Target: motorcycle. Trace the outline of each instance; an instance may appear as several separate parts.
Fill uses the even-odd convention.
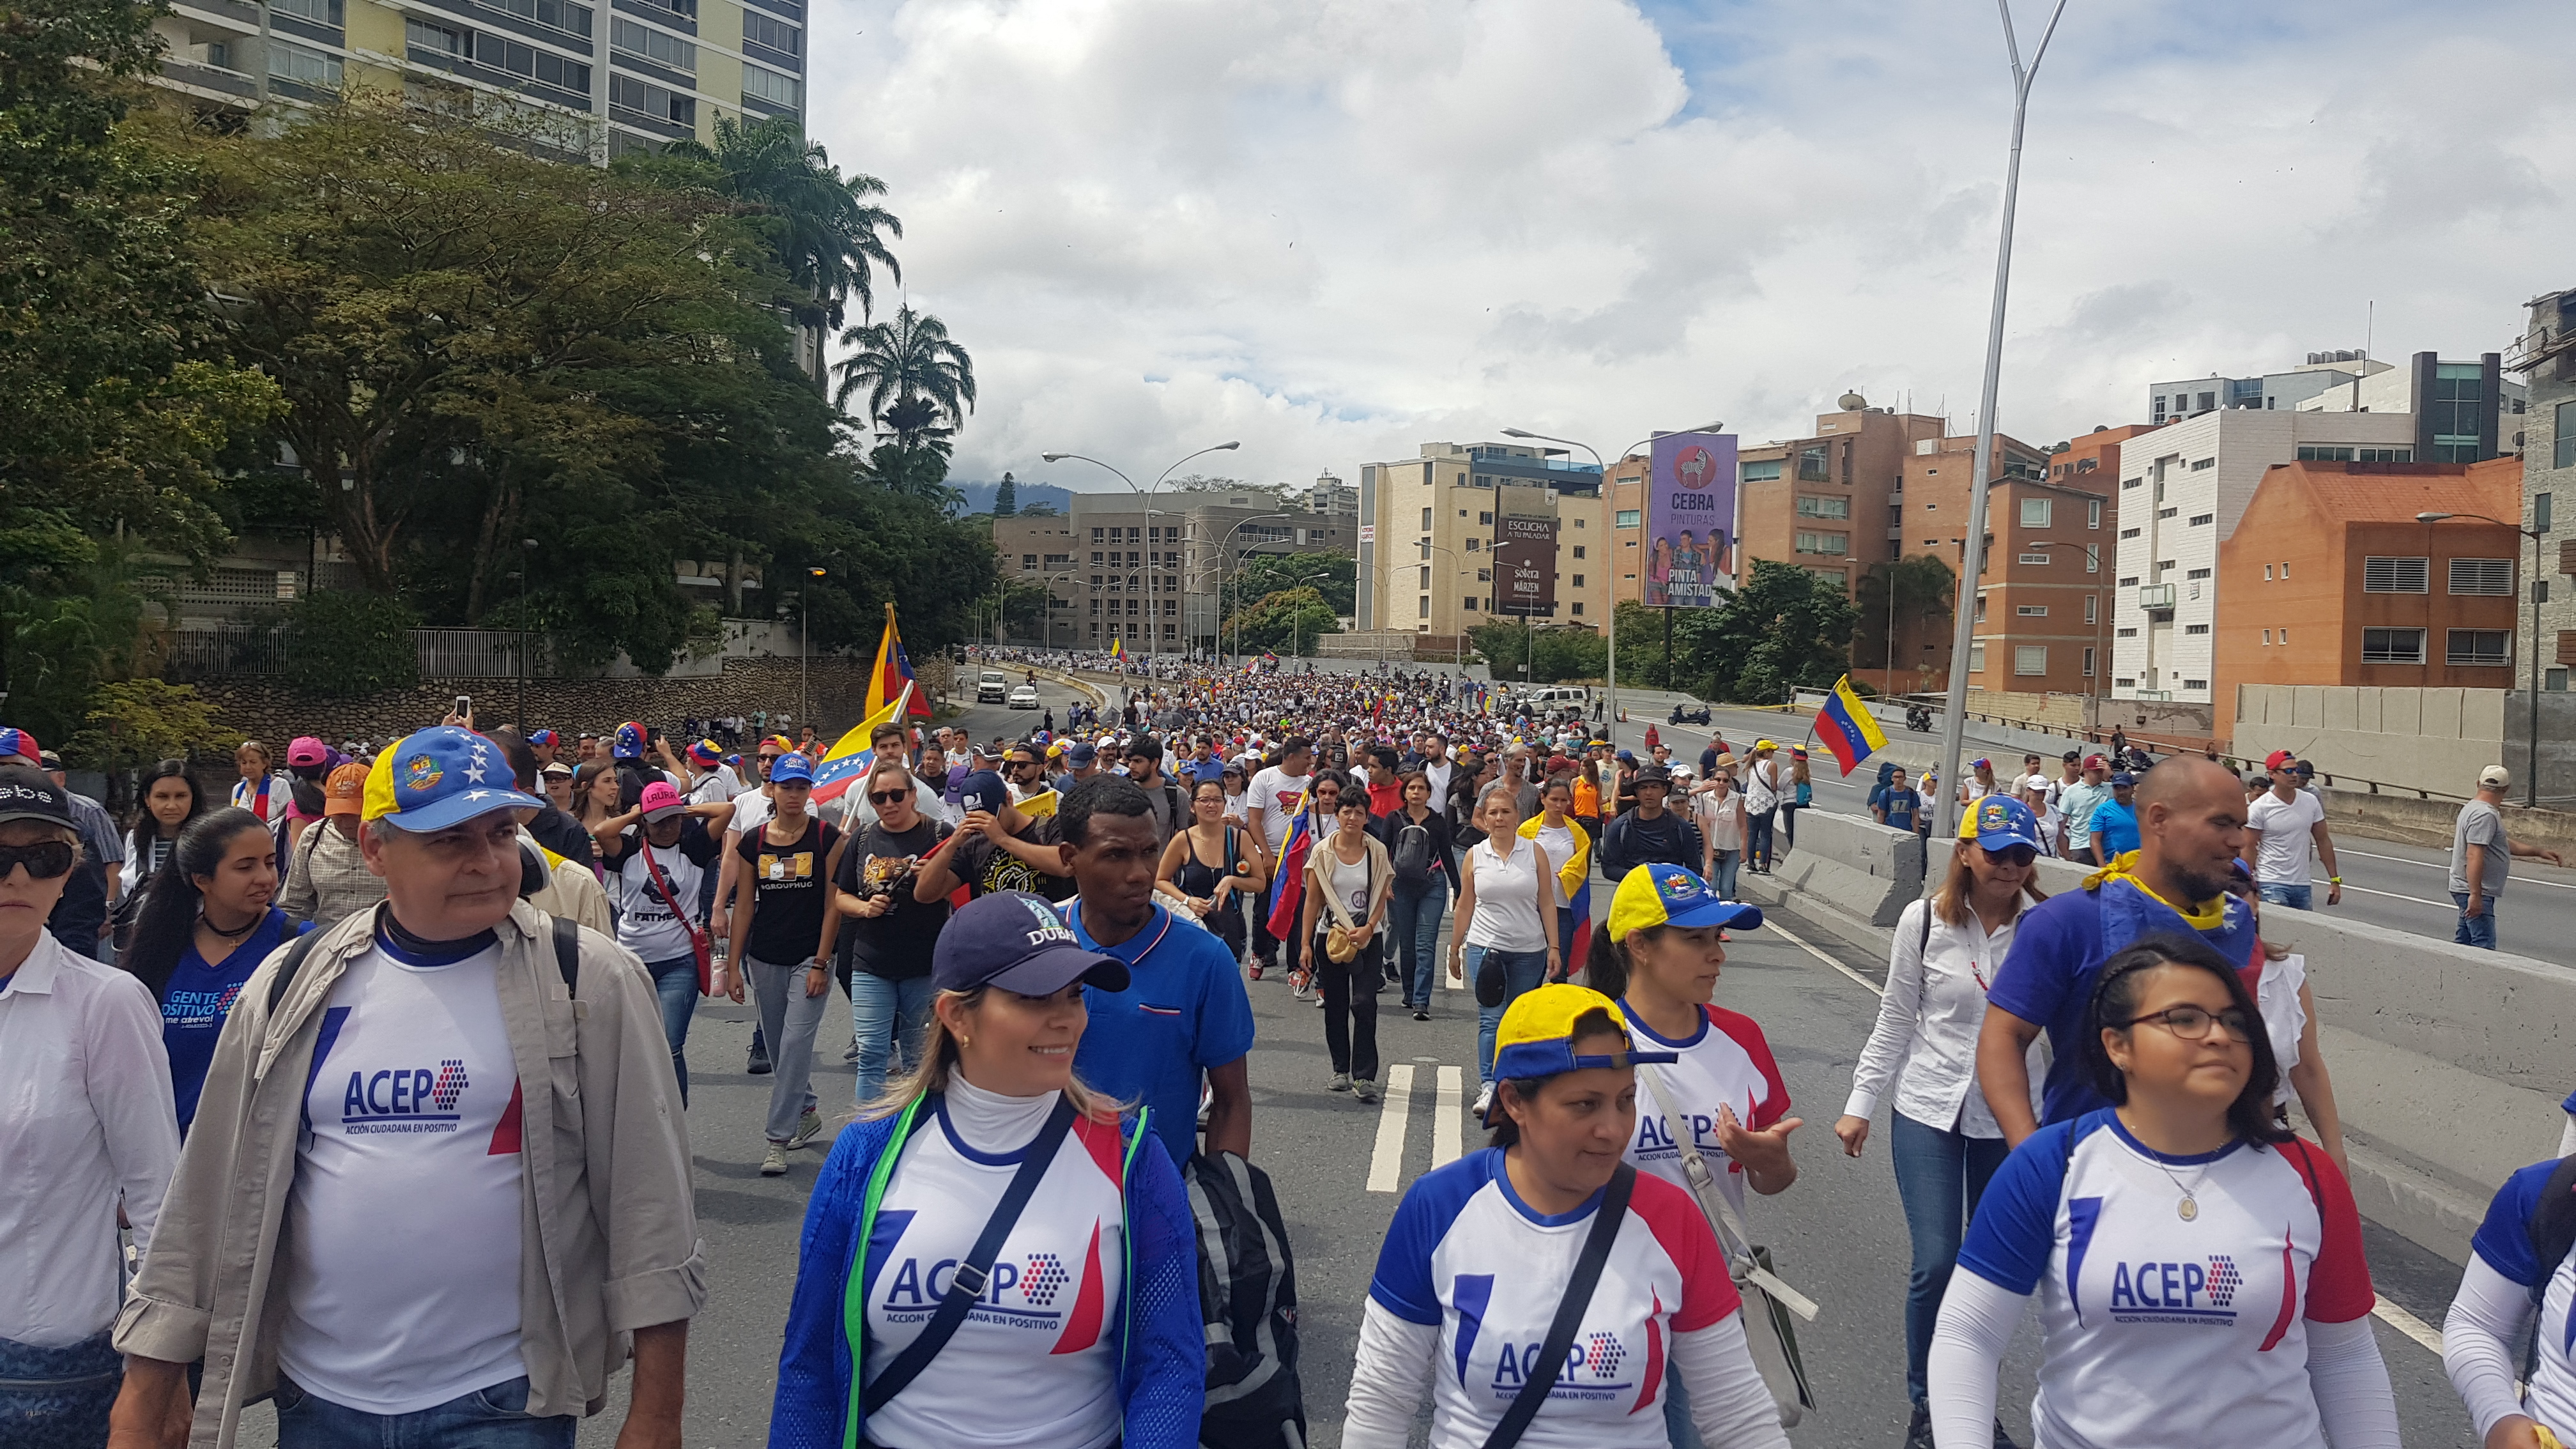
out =
[[[1676,704],[1671,711],[1668,723],[1676,725],[1685,724],[1707,725],[1711,719],[1711,710],[1706,706],[1687,707]]]
[[[1933,727],[1933,717],[1928,709],[1920,705],[1908,705],[1906,712],[1906,726],[1909,730],[1920,733],[1929,733]]]

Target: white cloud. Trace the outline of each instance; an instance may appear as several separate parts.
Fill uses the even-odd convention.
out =
[[[1103,476],[1038,460],[1047,449],[1094,453],[1144,477],[1196,447],[1240,437],[1225,471],[1290,482],[1520,425],[1604,446],[1721,416],[1750,437],[1790,436],[1847,387],[1971,424],[1982,355],[2010,93],[1998,32],[1976,6],[1854,0],[1821,27],[1815,6],[1553,0],[820,0],[813,14],[813,129],[839,163],[889,181],[910,293],[975,354],[984,404],[961,438],[956,474],[1096,486]],[[2557,0],[2508,0],[2459,18],[2401,0],[2283,0],[2233,16],[2075,4],[2034,91],[2001,421],[2033,443],[2134,417],[2150,379],[2274,366],[2314,348],[2360,345],[2365,301],[2377,301],[2377,351],[2472,355],[2513,337],[2526,296],[2576,282],[2562,238],[2576,221],[2576,159],[2556,145],[2576,107],[2534,77],[2530,39],[2562,15]]]

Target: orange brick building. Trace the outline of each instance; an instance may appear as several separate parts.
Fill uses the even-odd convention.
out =
[[[1817,415],[1813,436],[1758,446],[1747,444],[1739,449],[1738,582],[1757,558],[1789,563],[1838,582],[1848,593],[1871,565],[1892,559],[1899,537],[1895,507],[1906,461],[1922,442],[1939,439],[1946,429],[1944,419],[1870,407],[1859,393],[1845,393],[1838,412]]]
[[[2507,688],[2513,683],[2520,536],[2512,528],[2460,518],[2430,524],[2416,519],[2424,511],[2520,518],[2522,459],[2510,457],[2472,464],[2297,462],[2269,467],[2235,529],[2218,547],[2219,598],[2225,602],[2215,626],[2214,695],[2229,710],[2236,684]]]
[[[2093,693],[2107,654],[2112,540],[2116,538],[2117,442],[2137,428],[2087,435],[2085,451],[2051,455],[1999,434],[1989,472],[1988,511],[1968,672],[1971,686],[1995,691]],[[1975,438],[1964,436],[1918,441],[1903,465],[1902,512],[1905,556],[1930,554],[1960,570],[1970,551],[1962,546],[1973,481]],[[1922,662],[1946,669],[1946,640]]]

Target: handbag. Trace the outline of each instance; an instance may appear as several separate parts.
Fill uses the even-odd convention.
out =
[[[696,923],[682,905],[654,857],[649,841],[639,835],[638,842],[649,877],[657,892],[689,935],[694,955],[700,995],[713,995],[711,947],[708,933]]]
[[[1361,950],[1363,934],[1358,923],[1352,922],[1332,891],[1328,889],[1322,892],[1326,912],[1335,920],[1328,922],[1325,934],[1325,955],[1335,964],[1349,964]],[[1368,895],[1375,896],[1374,860],[1364,851],[1363,863]]]
[[[1753,1360],[1772,1396],[1782,1428],[1794,1427],[1817,1402],[1798,1347],[1792,1316],[1813,1323],[1819,1306],[1777,1276],[1768,1248],[1752,1243],[1747,1225],[1718,1186],[1693,1137],[1676,1132],[1684,1176],[1727,1257],[1733,1279],[1748,1309],[1759,1307],[1760,1314],[1747,1313],[1746,1338]],[[1660,1111],[1672,1122],[1687,1121],[1655,1069],[1641,1066],[1637,1074],[1644,1079]]]
[[[1485,1442],[1482,1449],[1513,1449],[1556,1385],[1629,1206],[1637,1176],[1634,1166],[1623,1161],[1617,1166],[1600,1202],[1535,1364]]]

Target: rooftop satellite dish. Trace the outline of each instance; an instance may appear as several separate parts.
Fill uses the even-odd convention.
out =
[[[1840,408],[1845,411],[1861,411],[1867,406],[1865,397],[1855,391],[1848,391],[1838,399]]]

